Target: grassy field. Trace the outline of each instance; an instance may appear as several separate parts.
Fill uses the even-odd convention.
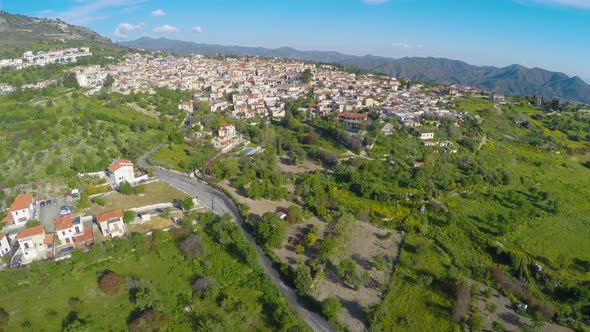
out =
[[[456,327],[451,318],[453,302],[452,289],[435,278],[443,278],[451,262],[434,248],[428,240],[411,235],[406,238],[405,246],[400,255],[400,262],[390,282],[389,288],[383,301],[374,314],[370,331],[451,331]]]
[[[145,193],[137,195],[123,195],[118,193],[114,193],[104,197],[106,198],[107,202],[106,206],[102,206],[92,203],[91,208],[85,211],[86,214],[93,215],[119,209],[127,210],[128,209],[162,203],[170,203],[176,200],[181,200],[188,196],[184,193],[162,182],[154,182],[145,185]]]
[[[208,147],[197,147],[184,144],[173,144],[168,147],[163,148],[150,157],[150,161],[154,164],[181,171],[189,171],[194,169],[203,167],[208,159],[214,156],[218,152]]]
[[[169,318],[168,329],[173,331],[212,330],[249,330],[266,331],[287,329],[298,324],[296,317],[288,308],[285,301],[258,267],[255,250],[247,248],[236,226],[226,221],[216,221],[210,218],[204,223],[218,231],[197,229],[203,241],[203,252],[197,259],[184,256],[178,245],[187,235],[187,230],[174,233],[157,233],[150,237],[136,236],[131,240],[120,239],[101,245],[95,245],[89,253],[76,252],[72,259],[60,262],[36,263],[28,267],[3,272],[0,276],[0,306],[10,314],[6,331],[54,331],[63,329],[75,323],[84,330],[101,331],[126,331],[129,322],[145,308],[150,308],[164,313]],[[98,287],[97,279],[105,271],[113,271],[125,277],[125,284],[120,295],[107,296]],[[193,293],[192,282],[205,276],[212,278],[218,286],[214,286],[215,291],[204,296]],[[69,304],[71,298],[78,298],[81,304],[73,306]],[[228,237],[223,246],[216,240],[221,237]],[[238,249],[229,250],[228,243],[236,244]],[[243,257],[254,255],[246,262]]]

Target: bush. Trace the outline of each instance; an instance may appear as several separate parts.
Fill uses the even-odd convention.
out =
[[[328,320],[332,321],[336,321],[340,312],[342,308],[340,301],[337,298],[333,297],[327,297],[322,303],[322,313]]]
[[[106,198],[102,196],[98,196],[94,198],[93,197],[92,202],[101,206],[105,206],[107,202]]]
[[[187,256],[193,258],[201,256],[203,253],[203,240],[197,234],[191,234],[182,242],[181,247],[182,252]]]
[[[134,320],[129,324],[129,328],[131,332],[149,332],[164,331],[168,327],[170,318],[164,313],[159,311],[151,310],[147,310],[142,313],[138,318]]]
[[[193,286],[193,290],[196,294],[200,296],[204,296],[207,291],[213,287],[217,287],[219,285],[218,284],[214,278],[210,277],[204,277],[199,279],[198,279],[194,282]]]
[[[133,211],[128,210],[123,212],[123,222],[127,224],[132,222],[134,221],[136,217],[136,213]]]
[[[3,308],[0,308],[0,329],[1,329],[7,325],[10,317],[8,312]]]
[[[71,310],[77,312],[80,310],[81,305],[81,301],[79,298],[75,297],[71,297],[68,301],[68,304]]]
[[[373,265],[377,271],[383,271],[385,268],[387,264],[387,262],[385,256],[382,254],[380,254],[373,257]]]
[[[303,211],[300,206],[294,205],[292,205],[288,208],[287,213],[287,221],[290,223],[299,223],[303,221]]]
[[[112,296],[116,296],[120,294],[123,288],[124,282],[124,278],[118,274],[114,272],[106,272],[100,277],[99,282],[99,288],[107,295]]]

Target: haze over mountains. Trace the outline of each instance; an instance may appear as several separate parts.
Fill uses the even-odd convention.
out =
[[[490,66],[474,66],[462,61],[440,58],[433,58],[409,57],[397,59],[368,55],[364,56],[353,56],[336,52],[314,51],[301,51],[287,47],[272,49],[256,47],[227,46],[211,44],[202,44],[164,38],[156,39],[145,37],[121,44],[129,47],[183,54],[200,53],[210,55],[223,54],[227,55],[250,56],[275,57],[354,66],[364,70],[386,74],[392,76],[439,83],[467,85],[512,95],[538,95],[547,98],[558,98],[564,100],[590,104],[590,86],[577,76],[571,78],[565,74],[537,68],[528,68],[518,65],[512,65],[502,68]]]
[[[538,95],[548,99],[557,98],[564,100],[590,104],[590,86],[578,77],[570,77],[564,74],[537,68],[530,69],[519,65],[513,65],[502,68],[487,66],[474,66],[461,61],[438,58],[420,58],[416,57],[396,59],[369,55],[363,56],[348,55],[336,52],[316,51],[301,51],[287,47],[272,49],[260,47],[247,47],[204,44],[163,38],[155,39],[146,37],[116,45],[108,39],[86,28],[68,24],[62,21],[31,17],[0,12],[0,54],[14,54],[16,50],[21,51],[31,49],[36,45],[95,45],[100,44],[109,47],[117,47],[124,46],[182,54],[199,53],[211,55],[223,54],[229,55],[275,57],[354,66],[364,70],[386,74],[392,76],[439,83],[467,85],[512,95]]]

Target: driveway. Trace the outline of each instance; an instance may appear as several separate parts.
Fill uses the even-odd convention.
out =
[[[37,207],[37,211],[38,219],[44,227],[46,232],[54,232],[55,224],[55,218],[59,216],[60,208],[62,206],[72,206],[72,202],[68,199],[61,197],[63,198],[53,199],[52,197],[51,201],[53,202],[57,199],[57,203],[52,203],[43,207],[39,205]]]
[[[281,279],[278,271],[274,269],[272,263],[260,247],[256,245],[254,237],[247,231],[235,204],[227,195],[197,180],[172,172],[159,168],[154,168],[154,176],[159,179],[197,199],[217,215],[222,215],[227,214],[231,216],[233,221],[239,224],[248,242],[255,244],[260,257],[260,263],[265,273],[281,292],[290,305],[311,328],[317,332],[327,332],[338,331],[335,327],[322,317],[315,313],[310,311],[300,304],[297,298],[295,291],[284,283]],[[138,161],[139,166],[145,168],[150,168],[147,158],[166,145],[161,145],[140,158]]]

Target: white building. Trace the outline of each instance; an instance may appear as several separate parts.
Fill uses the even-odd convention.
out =
[[[11,247],[10,246],[7,235],[3,233],[0,233],[0,257],[2,257],[10,252]]]
[[[109,174],[109,178],[114,182],[115,186],[119,186],[121,183],[126,182],[133,184],[135,181],[134,165],[131,161],[123,159],[115,159],[108,168]]]
[[[419,138],[422,140],[430,140],[434,138],[434,132],[422,132],[420,133],[419,134]]]
[[[96,221],[103,236],[112,238],[124,236],[126,232],[126,228],[123,219],[123,210],[117,210],[102,214],[96,215]]]
[[[10,207],[10,213],[6,216],[2,222],[6,224],[14,223],[16,225],[22,225],[33,218],[35,211],[35,206],[33,196],[32,194],[22,194],[17,196],[14,201]]]
[[[24,265],[34,261],[47,258],[53,246],[53,234],[45,234],[43,224],[35,227],[25,229],[18,232],[16,236],[22,255],[21,261]]]

